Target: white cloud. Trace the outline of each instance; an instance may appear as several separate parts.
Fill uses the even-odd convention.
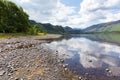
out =
[[[66,5],[59,0],[10,0],[16,3],[18,5],[22,6],[26,12],[30,15],[30,19],[36,20],[38,22],[49,23],[61,25],[66,26],[68,26],[80,28],[84,28],[94,24],[105,22],[111,21],[118,20],[120,19],[120,0],[83,0],[80,4],[80,10],[79,12],[75,11],[76,6],[72,6]]]
[[[74,13],[75,11],[74,12],[74,7],[70,7],[65,5],[66,4],[62,4],[61,2],[58,2],[55,12],[52,17],[51,19],[54,21],[51,23],[58,25],[56,24],[62,25],[66,24],[65,21],[66,23],[69,19],[69,16],[67,15]]]
[[[60,0],[10,0],[12,1],[23,7],[25,11],[29,14],[31,20],[32,19],[33,19],[39,22],[48,23],[57,24],[61,25],[59,24],[63,25],[62,24],[64,25],[65,24],[64,21],[65,23],[68,19],[68,15],[72,13],[74,13],[74,7],[70,7],[65,5],[66,4],[61,3]]]
[[[75,55],[78,54],[78,55],[76,56],[80,58],[78,60],[81,65],[85,68],[96,68],[101,67],[104,65],[102,64],[107,64],[110,68],[111,66],[118,67],[119,65],[119,59],[118,59],[120,55],[120,47],[112,44],[105,43],[101,43],[101,44],[95,41],[94,42],[90,40],[83,38],[72,38],[68,40],[63,40],[59,42],[56,42],[56,41],[49,44],[45,44],[51,48],[53,50],[58,50],[59,53],[58,53],[61,58],[62,55],[62,58],[69,59],[73,59],[75,57],[76,59]],[[92,60],[92,62],[88,62],[91,60]],[[113,58],[113,54],[115,54],[114,56]]]
[[[119,17],[120,13],[120,10],[119,12],[120,6],[120,0],[82,0],[84,1],[80,4],[81,8],[79,12],[79,15],[81,15],[81,19],[85,19],[81,22],[84,22],[82,23],[87,25],[86,26],[86,27],[93,24],[95,24],[99,23],[112,21],[120,19],[120,15]],[[84,27],[85,27],[85,26],[82,26]]]

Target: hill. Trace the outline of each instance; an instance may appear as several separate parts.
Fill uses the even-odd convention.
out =
[[[93,25],[83,30],[85,32],[120,32],[120,20],[116,21],[104,23]]]
[[[33,20],[30,20],[30,24],[33,25],[37,25],[39,28],[40,32],[43,32],[55,34],[61,34],[65,33],[65,31],[63,27],[59,25],[53,25],[49,23],[39,23]]]
[[[49,23],[39,23],[33,20],[31,20],[29,21],[31,25],[37,25],[39,28],[40,32],[43,32],[55,34],[78,34],[82,31],[79,29],[74,29],[68,26],[64,27],[59,25],[53,25]]]
[[[59,34],[74,33],[79,33],[79,30],[76,29],[76,30],[69,27],[70,29],[69,31],[69,29],[65,27],[65,28],[60,25],[53,25],[50,23],[37,23],[37,22],[33,20],[29,20],[29,15],[25,12],[24,11],[22,8],[23,7],[18,6],[14,3],[10,1],[6,0],[0,0],[0,33],[21,33],[34,34],[38,34],[39,32],[46,33]]]
[[[68,26],[64,27],[65,32],[69,34],[79,34],[83,31],[80,29],[78,29],[72,28]]]

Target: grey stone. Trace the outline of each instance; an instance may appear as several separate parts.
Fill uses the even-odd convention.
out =
[[[3,76],[5,73],[5,71],[3,70],[0,71],[0,76]]]

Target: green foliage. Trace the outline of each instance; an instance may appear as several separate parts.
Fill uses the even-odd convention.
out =
[[[21,32],[27,32],[28,28],[30,27],[29,23],[28,16],[23,10],[21,7],[17,7],[16,4],[13,3],[9,1],[5,0],[0,0],[0,32],[8,33]]]
[[[46,28],[45,30],[44,26],[39,23],[38,23],[33,20],[31,20],[29,21],[32,26],[37,25],[39,28],[39,32],[43,33],[47,33]]]
[[[28,34],[33,35],[37,35],[40,31],[39,32],[39,27],[37,25],[33,25],[35,26],[29,28],[28,30]]]
[[[0,33],[22,33],[20,32],[25,33],[32,34],[34,35],[40,33],[54,33],[61,34],[65,33],[65,31],[63,27],[58,25],[54,26],[54,25],[47,23],[49,24],[45,24],[37,23],[34,21],[29,21],[27,13],[25,13],[22,8],[23,7],[19,7],[15,4],[14,3],[7,0],[0,0]]]

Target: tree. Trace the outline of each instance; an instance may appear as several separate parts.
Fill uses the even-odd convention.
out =
[[[0,32],[10,33],[15,32],[27,32],[29,27],[30,27],[29,21],[28,17],[30,16],[26,15],[28,14],[24,12],[22,8],[23,7],[18,7],[17,5],[12,2],[5,0],[0,0]]]

